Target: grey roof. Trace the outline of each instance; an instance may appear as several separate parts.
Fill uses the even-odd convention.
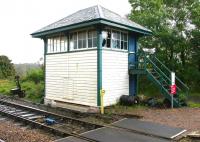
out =
[[[63,27],[71,26],[72,25],[81,23],[86,22],[93,21],[91,20],[96,20],[100,19],[105,20],[116,23],[117,24],[121,24],[125,26],[131,27],[136,29],[141,30],[145,32],[151,33],[152,32],[148,29],[132,21],[122,17],[119,15],[99,5],[97,5],[95,6],[80,10],[58,21],[47,26],[31,34],[33,35],[35,34],[44,32],[49,31]]]

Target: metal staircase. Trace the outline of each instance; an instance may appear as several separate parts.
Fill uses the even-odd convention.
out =
[[[155,85],[159,88],[161,93],[166,99],[169,103],[171,100],[170,88],[171,82],[171,71],[157,58],[152,54],[147,54],[147,53],[143,51],[139,51],[137,55],[136,54],[137,60],[138,61],[133,64],[129,65],[129,75],[136,75],[142,74],[146,75],[149,80],[154,82]],[[176,76],[175,80],[177,88],[177,93],[174,97],[173,101],[174,107],[178,107],[182,106],[184,102],[183,102],[181,98],[186,97],[187,97],[189,92],[189,88],[177,77]]]

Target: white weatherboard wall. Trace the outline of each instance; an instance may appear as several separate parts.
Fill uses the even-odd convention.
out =
[[[128,65],[128,53],[126,52],[120,52],[109,50],[103,50],[102,53],[102,87],[105,91],[104,101],[104,105],[107,106],[117,103],[121,95],[128,95],[129,93],[129,84]]]
[[[59,101],[79,104],[91,106],[97,106],[97,50],[90,50],[92,51],[77,52],[58,54],[56,54],[46,55],[46,90],[45,99],[55,100]]]

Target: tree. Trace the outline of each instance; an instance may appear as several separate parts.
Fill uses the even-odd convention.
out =
[[[8,57],[3,55],[4,56],[0,56],[0,79],[4,79],[15,75],[15,71],[13,63],[11,63],[11,61]]]
[[[140,47],[152,48],[156,48],[156,53],[160,60],[162,60],[170,69],[175,71],[180,77],[186,81],[190,78],[189,82],[192,82],[190,74],[194,71],[194,67],[196,72],[194,74],[198,76],[200,75],[200,33],[199,29],[200,23],[199,17],[200,17],[200,0],[129,0],[132,7],[132,10],[129,16],[130,19],[152,30],[154,36],[150,36],[140,39]]]

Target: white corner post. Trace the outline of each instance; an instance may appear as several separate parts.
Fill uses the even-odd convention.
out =
[[[172,90],[175,85],[175,72],[171,72],[171,92],[170,90],[171,94],[170,92],[171,96],[171,108],[173,108],[173,99],[174,93],[173,92],[175,91]]]

